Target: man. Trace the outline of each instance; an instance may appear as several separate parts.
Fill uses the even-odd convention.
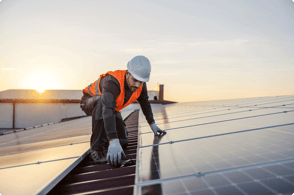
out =
[[[98,79],[83,90],[83,96],[81,100],[81,108],[87,115],[92,116],[92,134],[90,144],[91,142],[91,157],[96,164],[102,164],[108,162],[112,165],[116,166],[121,164],[122,160],[122,157],[126,158],[122,148],[125,148],[128,144],[127,131],[121,115],[119,111],[136,100],[138,100],[146,119],[155,135],[161,135],[166,133],[165,131],[160,129],[155,123],[148,96],[146,84],[149,80],[151,69],[150,61],[145,56],[136,56],[127,63],[127,70],[122,70],[110,71],[105,74],[100,75]]]

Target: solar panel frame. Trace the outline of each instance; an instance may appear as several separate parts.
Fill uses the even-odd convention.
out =
[[[172,149],[168,148],[178,144],[175,140],[183,142],[181,143],[193,142],[193,140],[186,140],[176,139],[176,132],[180,132],[184,129],[180,127],[173,129],[175,136],[171,139],[167,139],[163,142],[149,141],[147,145],[143,143],[143,139],[152,139],[152,132],[143,123],[143,117],[139,117],[141,118],[139,129],[140,132],[138,154],[145,154],[138,157],[136,175],[136,186],[134,194],[144,194],[145,187],[153,185],[157,186],[167,182],[178,182],[183,178],[191,177],[192,178],[206,177],[210,174],[224,174],[233,185],[229,186],[224,186],[214,189],[211,185],[207,191],[213,194],[221,194],[225,192],[228,194],[229,190],[231,190],[231,194],[235,194],[239,193],[244,194],[249,194],[253,193],[248,186],[249,184],[256,187],[257,191],[261,192],[278,193],[284,193],[276,186],[271,188],[271,185],[265,184],[273,181],[268,180],[264,182],[259,182],[246,174],[243,173],[244,170],[251,170],[256,166],[260,169],[275,167],[274,172],[280,167],[279,169],[287,173],[286,179],[282,179],[283,176],[276,174],[268,170],[276,178],[274,181],[279,182],[286,189],[292,189],[294,185],[294,171],[294,167],[287,167],[286,164],[294,164],[294,150],[289,148],[294,148],[293,140],[294,136],[292,129],[294,124],[293,121],[294,116],[291,106],[293,103],[293,96],[287,96],[283,97],[255,98],[254,101],[247,101],[246,106],[255,110],[268,110],[269,108],[273,111],[278,111],[279,117],[282,121],[271,118],[270,119],[268,124],[273,126],[268,128],[267,139],[273,143],[272,145],[268,145],[266,140],[259,141],[264,134],[266,128],[263,123],[260,125],[253,122],[248,129],[248,131],[240,132],[230,132],[234,135],[222,135],[212,134],[205,138],[212,140],[214,136],[225,137],[229,136],[235,139],[237,134],[238,139],[235,143],[242,142],[242,134],[251,134],[250,140],[256,144],[264,144],[261,145],[259,154],[254,156],[244,150],[241,153],[250,159],[249,164],[241,166],[240,162],[234,162],[239,165],[235,167],[228,167],[224,164],[220,166],[220,169],[207,171],[203,172],[199,170],[195,170],[193,174],[189,176],[188,174],[191,169],[184,170],[187,166],[187,163],[179,162],[176,166],[177,168],[182,167],[184,169],[171,171],[172,175],[165,173],[162,167],[168,166],[163,159],[169,156],[164,154],[168,151],[173,151],[167,154],[178,155],[186,151],[182,149],[175,151],[175,148]],[[156,120],[163,121],[163,126],[170,118],[162,118],[163,115],[168,115],[177,118],[177,112],[172,112],[175,108],[171,109],[171,114],[168,112],[169,108],[164,109],[165,114],[160,114],[154,115]],[[250,181],[240,180],[241,184],[232,183],[233,181],[238,183],[238,174],[251,179]],[[152,156],[151,164],[148,170],[146,166],[142,167],[141,163],[150,161],[147,155]],[[182,187],[183,191],[176,193],[181,194],[189,194],[189,188]],[[274,102],[278,99],[284,101],[289,101],[289,107],[285,104]],[[145,176],[140,178],[140,170],[147,170]],[[192,107],[191,109],[187,109],[187,112],[194,113],[198,112]],[[151,168],[154,174],[152,181],[147,179],[149,170],[149,178],[152,174]],[[242,126],[246,123],[241,123],[239,118],[236,125]],[[265,143],[268,148],[267,153],[262,152],[267,151],[262,148]],[[241,105],[239,101],[238,108],[235,106],[229,110],[239,109]],[[180,170],[188,175],[175,174]],[[263,153],[266,161],[263,161],[259,156]],[[171,129],[164,129],[167,130],[167,135],[172,133]],[[254,147],[247,144],[247,148],[252,150]],[[236,150],[233,145],[229,145],[227,147]],[[210,108],[208,110],[216,110],[220,108]],[[179,157],[174,157],[173,160],[176,161]],[[155,112],[162,112],[159,108]],[[271,116],[265,112],[265,116]],[[167,147],[168,149],[160,149],[163,147]],[[238,172],[240,168],[242,169],[241,173]],[[168,194],[173,191],[169,189]],[[198,141],[204,138],[199,137]],[[146,129],[141,132],[141,128]],[[220,154],[225,156],[224,152]],[[179,164],[181,163],[185,164],[182,166]],[[179,112],[179,116],[183,115]],[[222,152],[221,148],[218,152]],[[167,192],[161,191],[163,194]],[[267,105],[264,102],[266,99]],[[164,141],[164,135],[162,139]],[[216,141],[210,141],[214,143]],[[191,155],[186,155],[190,157]]]

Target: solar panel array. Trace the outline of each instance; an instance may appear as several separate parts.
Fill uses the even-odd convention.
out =
[[[46,194],[50,190],[77,165],[88,153],[90,147],[91,123],[91,117],[87,117],[71,121],[64,122],[27,130],[23,130],[18,132],[0,136],[0,194],[6,195],[13,194]],[[130,109],[122,114],[123,118],[127,117],[132,112]]]
[[[217,195],[258,194],[294,194],[294,96],[282,96],[278,97],[268,97],[207,102],[183,103],[153,107],[155,121],[160,128],[166,130],[167,134],[163,136],[155,136],[146,122],[144,115],[140,113],[139,137],[135,187],[135,194],[213,194]]]
[[[134,194],[213,194],[217,195],[258,194],[294,194],[294,96],[282,96],[278,97],[268,97],[204,102],[182,103],[167,105],[152,105],[155,119],[159,127],[167,131],[165,136],[155,136],[146,122],[144,115],[140,112],[139,125],[139,136]],[[0,136],[0,194],[27,194],[46,193],[85,157],[89,148],[89,140],[91,132],[91,117],[42,127]],[[133,111],[131,107],[123,113],[123,119]]]

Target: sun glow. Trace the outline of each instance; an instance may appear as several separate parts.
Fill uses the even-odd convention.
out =
[[[26,87],[28,88],[37,90],[39,93],[43,93],[46,89],[54,89],[58,88],[58,84],[55,77],[51,74],[45,71],[40,71],[36,72],[33,72],[27,77],[26,82]]]

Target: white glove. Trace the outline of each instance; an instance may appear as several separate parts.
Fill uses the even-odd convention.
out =
[[[125,159],[126,158],[125,154],[120,144],[119,139],[113,139],[110,143],[108,148],[107,159],[108,163],[115,166],[120,165],[122,161],[122,155]]]
[[[155,135],[162,135],[166,134],[166,131],[162,130],[154,123],[152,124],[150,124],[150,126]]]

